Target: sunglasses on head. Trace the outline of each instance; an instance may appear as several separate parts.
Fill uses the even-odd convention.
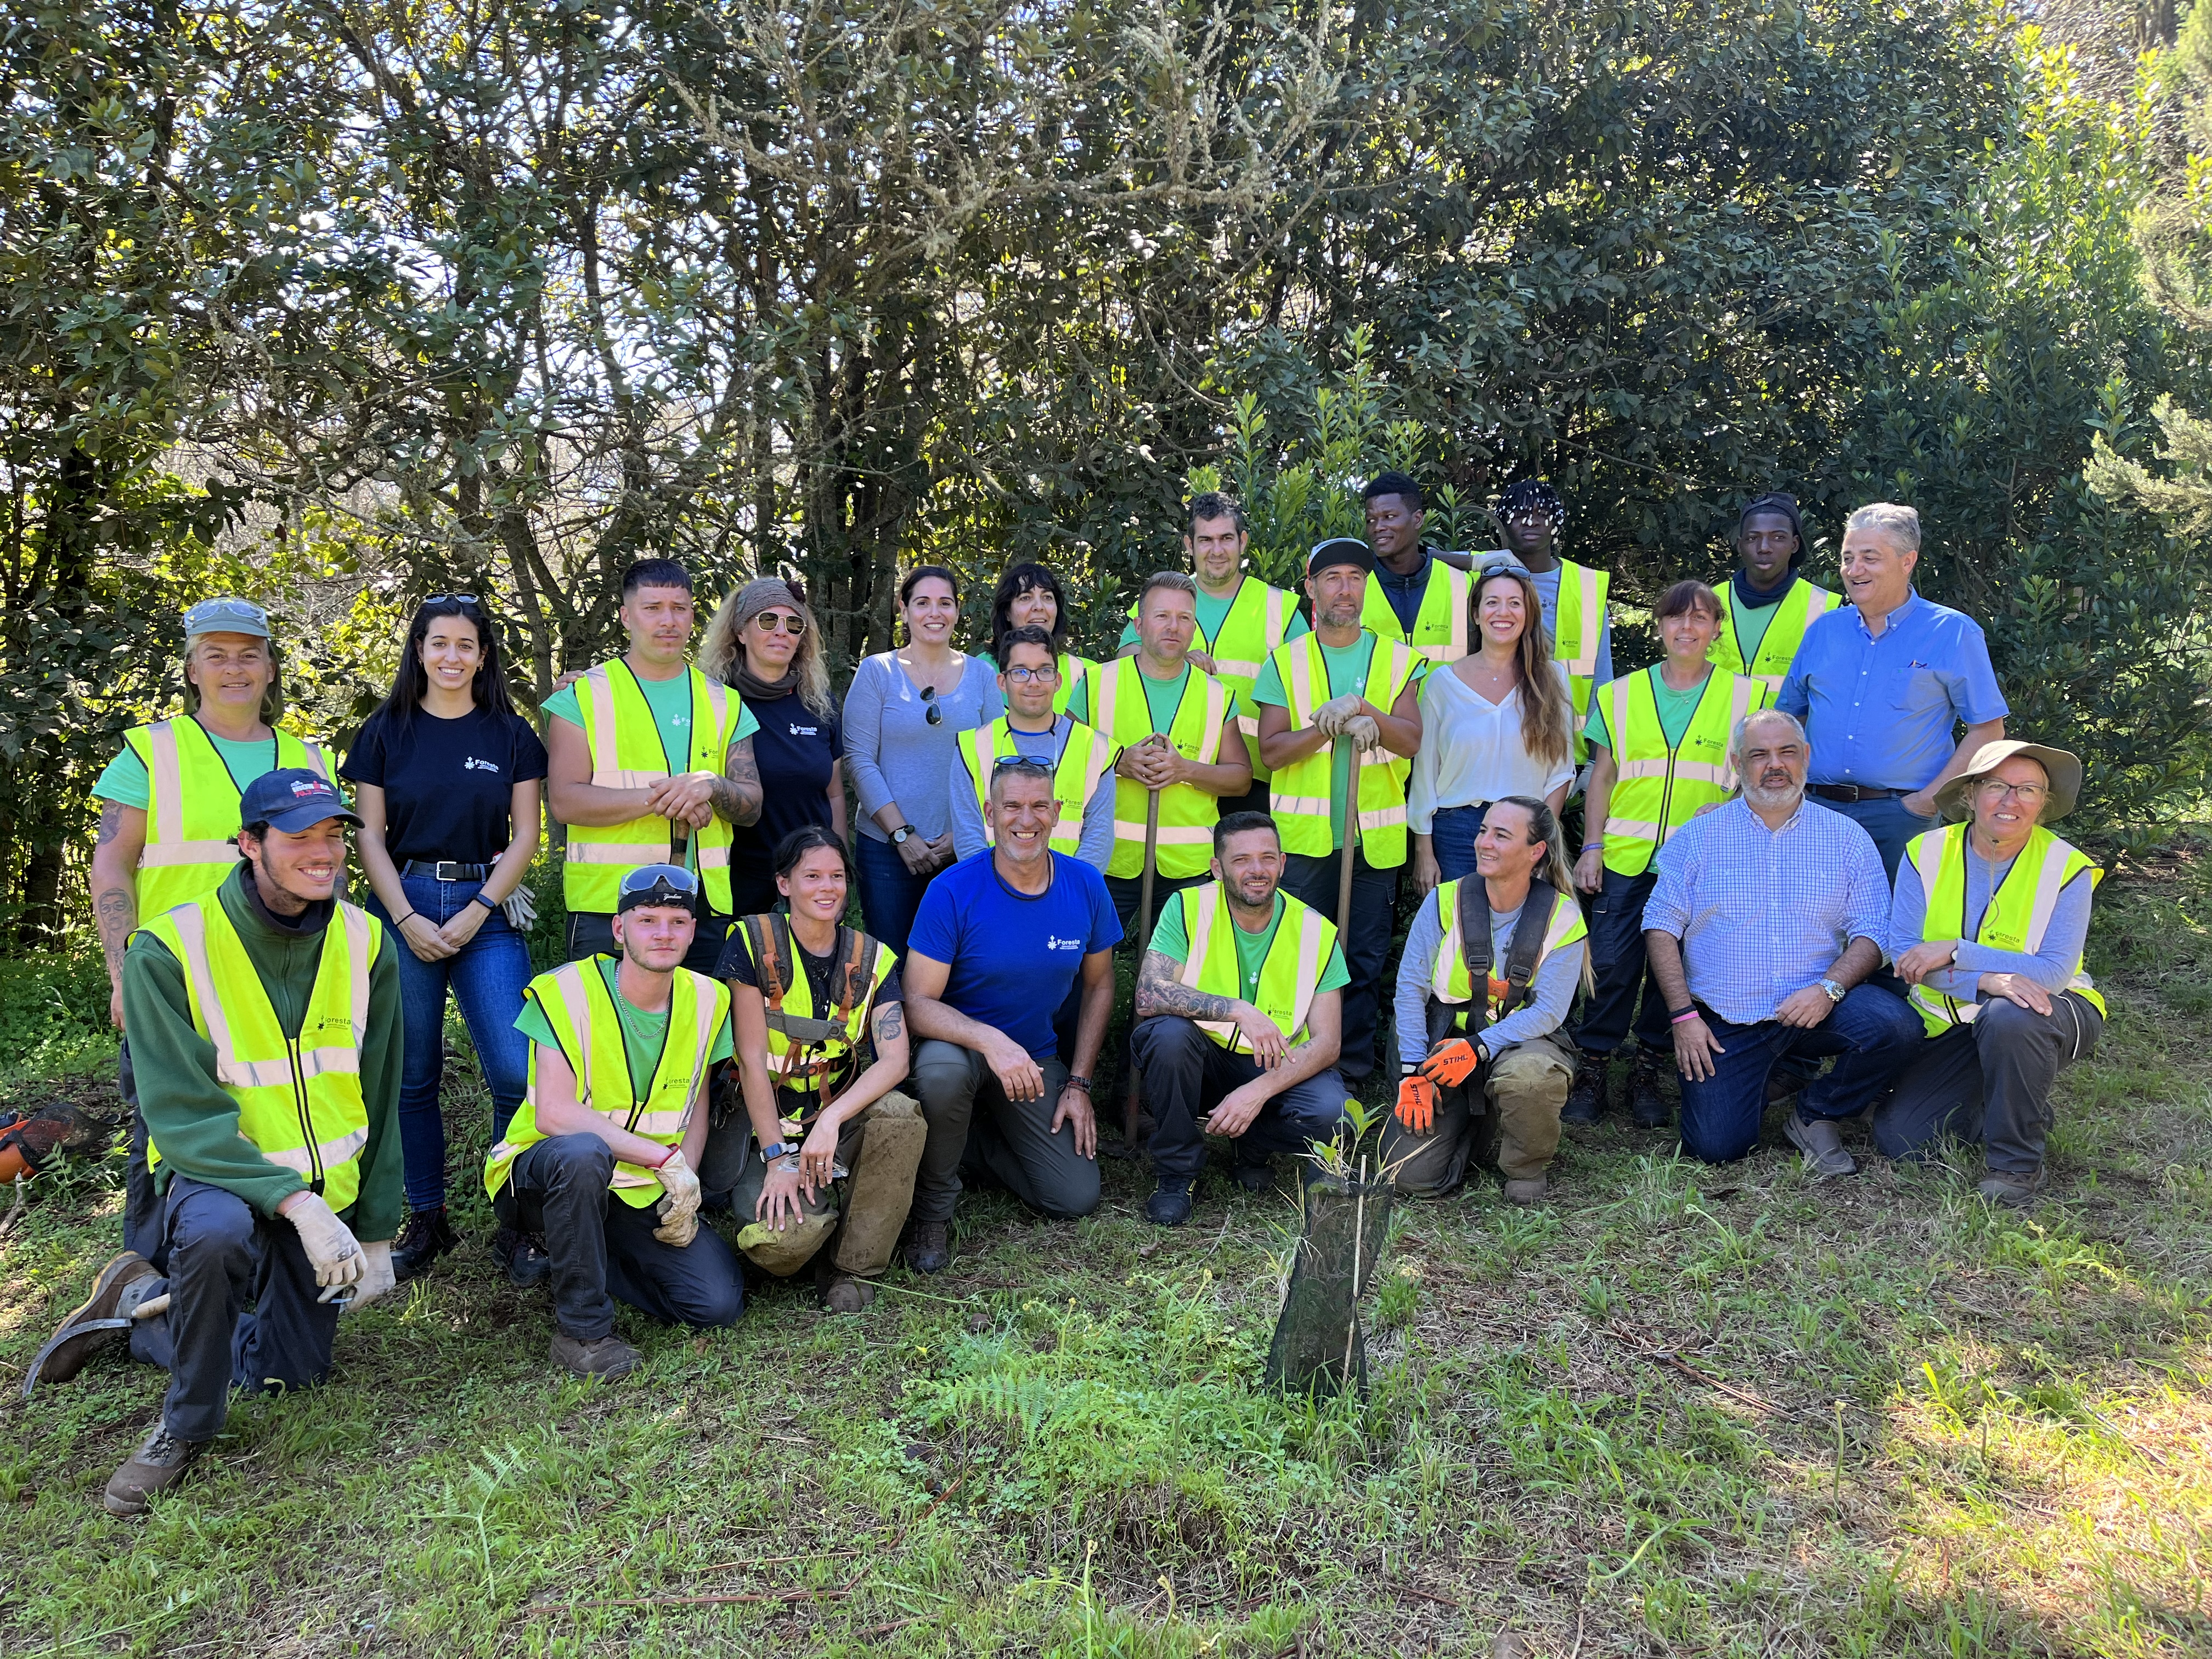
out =
[[[664,886],[673,890],[688,898],[696,896],[699,890],[699,879],[696,873],[681,866],[665,863],[641,866],[625,872],[617,886],[619,894],[625,896]]]
[[[478,597],[472,593],[438,593],[427,596],[423,603],[427,605],[447,603],[472,606],[478,605]]]

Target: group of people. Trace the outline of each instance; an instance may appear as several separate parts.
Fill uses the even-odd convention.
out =
[[[860,1310],[894,1260],[940,1272],[963,1182],[1000,1184],[1047,1217],[1079,1218],[1099,1202],[1100,1097],[1116,1101],[1123,1149],[1152,1160],[1151,1221],[1187,1222],[1212,1135],[1251,1191],[1273,1182],[1273,1161],[1348,1135],[1350,1087],[1395,1063],[1381,1163],[1407,1194],[1444,1194],[1494,1164],[1510,1202],[1542,1200],[1563,1127],[1609,1109],[1611,1060],[1633,1036],[1625,1104],[1640,1124],[1666,1123],[1661,1056],[1677,1072],[1684,1152],[1717,1161],[1751,1152],[1768,1103],[1795,1096],[1783,1132],[1821,1176],[1853,1170],[1837,1124],[1868,1112],[1884,1154],[1921,1158],[1947,1139],[1984,1143],[1990,1198],[2026,1203],[2040,1184],[2054,1077],[2094,1047],[2104,1006],[2080,965],[2097,869],[2047,827],[2075,805],[2082,769],[2063,750],[2003,739],[2005,706],[1972,620],[1917,595],[1917,517],[1884,502],[1850,516],[1838,597],[1810,583],[1796,504],[1769,495],[1743,509],[1726,587],[1675,582],[1655,607],[1662,660],[1615,678],[1607,574],[1565,558],[1565,508],[1548,483],[1516,483],[1497,504],[1504,547],[1474,555],[1430,546],[1419,484],[1391,472],[1366,485],[1366,536],[1315,546],[1296,594],[1249,572],[1242,508],[1218,493],[1188,504],[1182,570],[1144,580],[1113,658],[1071,653],[1068,594],[1044,564],[1009,568],[992,599],[988,654],[961,650],[958,577],[922,565],[897,590],[903,643],[861,662],[837,705],[803,589],[774,576],[744,583],[714,611],[696,660],[692,578],[674,561],[639,561],[621,584],[626,648],[544,701],[543,734],[511,702],[493,617],[477,595],[433,594],[416,609],[392,690],[342,763],[284,732],[275,643],[259,606],[215,599],[186,614],[184,712],[133,731],[103,777],[92,884],[134,1124],[122,1250],[35,1358],[26,1388],[71,1376],[110,1343],[170,1373],[161,1419],[106,1488],[112,1510],[139,1513],[216,1437],[232,1389],[308,1386],[328,1374],[337,1322],[452,1250],[441,1097],[448,997],[470,1030],[492,1109],[483,1170],[502,1270],[550,1295],[553,1360],[580,1377],[615,1380],[640,1362],[613,1328],[616,1303],[697,1328],[740,1317],[745,1272],[812,1275],[830,1310]],[[566,961],[535,973],[526,944],[542,796],[565,836]],[[1109,1062],[1117,949],[1136,967],[1128,1037]],[[1414,907],[1392,981],[1402,873]],[[349,831],[369,892],[345,898]]]

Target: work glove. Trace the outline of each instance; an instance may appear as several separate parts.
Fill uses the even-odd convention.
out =
[[[283,1217],[295,1227],[324,1293],[317,1299],[327,1303],[346,1286],[358,1283],[366,1271],[366,1257],[356,1237],[319,1195],[309,1192],[287,1211]]]
[[[702,1193],[697,1175],[678,1152],[656,1170],[665,1193],[655,1207],[661,1224],[653,1234],[660,1242],[679,1248],[688,1245],[696,1237]]]
[[[1342,739],[1352,744],[1355,750],[1363,753],[1380,747],[1380,724],[1370,715],[1360,714],[1354,715],[1342,724],[1340,735]]]
[[[1433,1046],[1421,1065],[1421,1073],[1438,1085],[1448,1087],[1455,1087],[1462,1084],[1479,1066],[1480,1056],[1475,1045],[1463,1036],[1446,1040]]]
[[[1346,693],[1320,706],[1313,712],[1312,725],[1331,738],[1339,736],[1346,721],[1360,713],[1364,700],[1356,693]]]
[[[347,1307],[348,1311],[356,1310],[394,1289],[397,1282],[392,1261],[392,1240],[365,1243],[361,1246],[365,1260],[365,1270]]]
[[[1395,1110],[1396,1118],[1409,1132],[1418,1134],[1429,1134],[1433,1126],[1437,1094],[1435,1084],[1418,1072],[1401,1077]]]
[[[527,886],[520,886],[501,902],[501,908],[511,927],[519,933],[527,932],[534,921],[536,914],[534,901]]]

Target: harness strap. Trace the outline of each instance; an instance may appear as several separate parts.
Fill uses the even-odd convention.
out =
[[[1491,1023],[1487,987],[1491,966],[1486,886],[1478,874],[1460,878],[1456,901],[1463,957],[1469,980],[1470,993],[1466,1016],[1470,1036],[1486,1029]],[[1506,952],[1505,977],[1510,988],[1498,1012],[1501,1018],[1514,1012],[1526,1000],[1549,927],[1556,894],[1549,884],[1533,878]]]
[[[748,935],[760,989],[770,1012],[779,1015],[793,976],[793,961],[787,927],[782,917],[771,913],[745,918]]]

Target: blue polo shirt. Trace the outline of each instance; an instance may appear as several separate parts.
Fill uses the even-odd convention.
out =
[[[1966,614],[1925,599],[1915,592],[1889,615],[1881,637],[1870,635],[1856,607],[1844,605],[1814,621],[1803,637],[1774,706],[1803,721],[1812,746],[1808,781],[1917,792],[1934,779],[1957,749],[1959,726],[2001,719],[2009,709],[1997,685],[1982,628]]]

